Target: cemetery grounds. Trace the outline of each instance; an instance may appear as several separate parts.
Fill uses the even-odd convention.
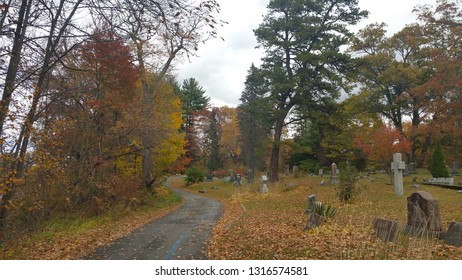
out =
[[[429,171],[419,170],[419,175],[404,176],[404,196],[396,196],[389,174],[377,174],[362,177],[357,184],[365,189],[350,203],[341,203],[336,194],[336,186],[330,184],[328,176],[283,177],[277,182],[268,184],[269,194],[261,194],[257,192],[259,184],[257,179],[253,184],[247,184],[244,179],[241,186],[236,186],[231,183],[216,179],[212,182],[205,182],[186,187],[191,191],[219,199],[225,203],[225,213],[213,233],[209,246],[208,257],[212,259],[249,259],[262,260],[284,259],[288,260],[307,259],[322,260],[326,259],[343,260],[451,260],[462,259],[462,247],[448,246],[444,241],[429,237],[416,237],[402,233],[402,228],[407,224],[407,197],[417,191],[428,191],[439,203],[443,230],[447,230],[450,223],[454,221],[462,221],[462,193],[449,189],[421,184],[423,178],[431,178]],[[317,201],[334,206],[337,210],[336,217],[326,221],[319,227],[305,231],[308,215],[304,213],[307,206],[307,196],[316,194]],[[396,242],[385,242],[374,236],[373,223],[374,218],[380,218],[397,221],[400,231]],[[413,188],[412,177],[416,177],[420,188]],[[320,181],[326,181],[323,187]]]

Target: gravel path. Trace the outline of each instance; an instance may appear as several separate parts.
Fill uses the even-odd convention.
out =
[[[107,259],[127,260],[142,259],[146,260],[163,259],[167,260],[182,259],[206,259],[207,242],[213,228],[223,213],[223,206],[219,201],[176,189],[174,190],[185,199],[184,205],[177,210],[148,224],[135,232],[95,251],[88,259]]]

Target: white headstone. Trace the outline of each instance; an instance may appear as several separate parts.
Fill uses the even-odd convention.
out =
[[[405,168],[405,163],[402,159],[401,153],[397,153],[393,154],[393,161],[391,164],[391,170],[392,168],[394,174],[394,178],[395,194],[399,196],[403,196],[403,171]]]
[[[265,194],[269,192],[267,182],[268,184],[268,181],[267,176],[263,175],[261,177],[260,184],[258,190],[259,193],[261,193]]]

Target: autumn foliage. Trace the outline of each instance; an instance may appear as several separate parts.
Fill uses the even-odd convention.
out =
[[[373,162],[379,166],[386,168],[388,168],[389,163],[392,161],[394,153],[401,153],[405,154],[409,152],[411,148],[411,143],[396,129],[391,128],[387,125],[383,125],[373,132],[369,139],[362,139],[361,135],[356,135],[355,142],[355,146],[363,151],[369,158]]]

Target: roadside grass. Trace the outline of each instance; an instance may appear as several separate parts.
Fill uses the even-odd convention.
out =
[[[335,186],[329,185],[329,177],[282,178],[278,183],[269,183],[270,194],[257,194],[258,182],[251,185],[245,184],[237,187],[229,183],[218,181],[201,183],[187,187],[189,191],[197,192],[205,190],[204,195],[216,198],[225,203],[225,212],[214,232],[209,247],[208,255],[210,259],[350,259],[358,260],[365,259],[383,259],[387,260],[406,259],[462,259],[462,248],[447,245],[442,240],[414,237],[400,232],[397,242],[383,242],[374,236],[372,225],[374,218],[382,218],[396,221],[402,228],[407,222],[407,197],[414,192],[420,190],[427,191],[438,200],[444,231],[452,221],[462,221],[462,195],[456,191],[433,186],[420,185],[418,189],[412,187],[414,176],[404,177],[404,196],[396,197],[389,175],[377,174],[367,178],[361,178],[357,184],[365,186],[365,190],[357,196],[353,203],[343,205],[337,197]],[[315,194],[318,201],[337,207],[337,214],[334,219],[328,220],[320,227],[308,231],[304,230],[308,216],[304,214],[307,204],[307,196]],[[421,182],[424,177],[431,178],[427,170],[419,170],[416,182]],[[319,185],[322,180],[326,182],[325,186]]]
[[[182,198],[172,191],[168,191],[165,196],[159,197],[146,193],[146,198],[141,205],[118,206],[111,209],[100,215],[92,217],[83,217],[76,213],[67,214],[58,216],[46,222],[41,228],[25,238],[4,243],[0,248],[0,259],[50,259],[54,260],[61,259],[81,259],[88,255],[98,247],[109,243],[128,234],[152,220],[166,214],[182,205]],[[180,180],[176,180],[172,184],[178,187],[184,183]]]

